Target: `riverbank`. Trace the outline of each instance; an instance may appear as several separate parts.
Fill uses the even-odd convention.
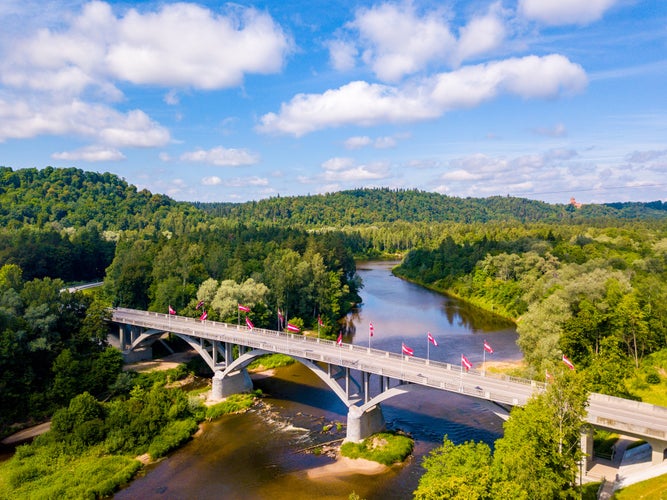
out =
[[[390,469],[388,466],[373,461],[360,458],[354,459],[342,456],[339,452],[336,457],[335,462],[311,469],[306,472],[308,478],[315,480],[324,480],[332,478],[356,474],[367,475],[375,475],[384,473]]]

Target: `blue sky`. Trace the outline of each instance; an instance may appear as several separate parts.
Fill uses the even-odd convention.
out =
[[[566,204],[572,196],[584,203],[667,200],[667,3],[663,0],[606,0],[316,1],[203,2],[2,0],[0,12],[0,164],[14,168],[54,166],[115,173],[135,185],[182,200],[242,202],[270,197],[324,193],[362,187],[412,188],[461,197],[508,195]]]

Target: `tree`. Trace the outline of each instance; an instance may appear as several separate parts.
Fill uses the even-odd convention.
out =
[[[587,397],[582,376],[576,373],[560,370],[553,383],[548,385],[546,392],[535,396],[523,407],[514,407],[504,426],[504,436],[496,441],[492,467],[493,491],[509,491],[518,490],[526,498],[554,499],[559,498],[575,498],[578,465],[582,455],[580,448],[580,435],[584,422]]]
[[[489,493],[491,484],[490,471],[492,460],[490,447],[486,443],[469,441],[457,446],[445,436],[441,447],[433,450],[423,459],[422,466],[426,471],[420,479],[418,487],[414,492],[414,498],[418,500],[450,499],[463,500],[478,500],[490,498]]]

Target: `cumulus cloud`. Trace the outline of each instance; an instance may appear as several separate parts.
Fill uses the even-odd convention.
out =
[[[53,153],[51,157],[58,160],[77,161],[98,162],[105,161],[117,161],[124,160],[126,157],[121,152],[116,149],[102,146],[89,146],[72,151]]]
[[[151,147],[164,145],[171,139],[167,129],[154,122],[142,110],[133,110],[126,113],[121,113],[103,104],[90,104],[76,99],[61,103],[37,103],[25,100],[4,100],[0,98],[0,142],[10,139],[20,139],[43,135],[62,135],[71,134],[90,138],[97,142],[112,146]]]
[[[208,176],[202,178],[201,181],[202,184],[211,186],[218,185],[222,183],[222,179],[220,177],[216,176]]]
[[[518,9],[519,13],[524,17],[530,20],[534,20],[549,25],[564,25],[571,24],[586,25],[599,19],[612,7],[621,1],[619,0],[519,0]]]
[[[267,13],[234,5],[221,14],[192,3],[169,3],[152,10],[129,9],[121,15],[116,14],[109,3],[95,0],[84,4],[78,13],[59,16],[58,22],[37,29],[29,22],[26,29],[0,39],[0,142],[9,138],[29,138],[44,134],[76,134],[94,138],[96,143],[112,146],[129,146],[148,147],[165,144],[170,139],[168,131],[139,109],[123,113],[113,109],[113,104],[126,98],[118,85],[127,82],[137,85],[151,85],[171,88],[164,100],[171,105],[178,102],[177,88],[217,89],[240,85],[247,74],[266,74],[280,71],[293,45],[291,40]],[[87,104],[94,99],[104,104]]]
[[[529,56],[470,66],[428,78],[418,79],[399,86],[393,86],[356,81],[320,94],[298,94],[290,102],[281,104],[280,113],[268,113],[261,117],[257,130],[264,133],[291,134],[298,137],[316,130],[344,125],[368,126],[383,123],[406,123],[436,118],[448,111],[476,106],[501,94],[511,94],[526,98],[556,98],[561,95],[579,92],[587,85],[587,78],[583,69],[563,56],[553,54],[545,56]]]
[[[367,146],[372,143],[372,139],[367,136],[355,136],[349,138],[345,140],[344,144],[345,148],[350,150],[363,148],[363,147]]]
[[[322,164],[323,174],[323,179],[328,182],[352,182],[381,179],[386,178],[389,174],[389,167],[386,163],[380,162],[369,164],[357,164],[352,158],[333,158],[326,161]]]
[[[240,166],[256,164],[259,160],[259,155],[244,149],[226,148],[221,146],[206,150],[200,149],[184,153],[179,158],[184,161],[203,163],[219,166]]]
[[[334,69],[345,70],[355,66],[357,57],[373,71],[377,78],[385,82],[396,83],[406,76],[418,73],[428,68],[455,67],[465,61],[492,53],[502,45],[507,35],[506,14],[499,2],[490,5],[486,12],[476,12],[459,28],[454,28],[451,14],[445,7],[438,7],[427,10],[420,9],[411,1],[387,2],[356,10],[354,20],[347,24],[338,39],[329,42],[330,58]]]

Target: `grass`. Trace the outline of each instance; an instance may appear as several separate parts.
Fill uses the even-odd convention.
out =
[[[270,354],[258,358],[251,363],[248,367],[249,370],[254,371],[258,371],[265,370],[287,366],[295,362],[294,359],[289,356],[282,354]]]
[[[377,462],[388,466],[397,463],[404,461],[412,452],[414,445],[414,441],[407,436],[393,433],[378,433],[367,438],[360,443],[348,442],[343,444],[340,451],[343,456],[354,459],[361,458]]]
[[[617,491],[612,498],[615,500],[667,500],[667,475],[664,475],[637,483]]]
[[[235,394],[228,397],[223,401],[214,405],[209,406],[206,410],[205,418],[209,421],[217,418],[223,415],[240,412],[249,408],[253,405],[255,398],[261,395],[261,391],[258,390],[253,393]]]

